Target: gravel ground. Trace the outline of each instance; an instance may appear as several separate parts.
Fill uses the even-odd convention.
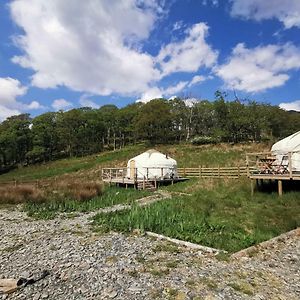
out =
[[[88,220],[89,215],[82,215],[72,218],[61,217],[50,221],[36,221],[29,218],[21,211],[0,210],[0,278],[17,278],[46,269],[50,271],[50,275],[42,280],[8,295],[0,295],[4,299],[64,299],[68,300],[77,299],[201,299],[300,299],[300,230],[270,245],[234,259],[226,260],[177,246],[145,236],[114,233],[102,235],[91,232]]]

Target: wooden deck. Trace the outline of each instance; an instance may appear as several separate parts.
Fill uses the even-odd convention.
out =
[[[278,187],[278,193],[280,197],[283,193],[283,181],[296,181],[300,180],[300,171],[293,171],[292,156],[293,152],[289,152],[285,157],[285,159],[280,162],[277,161],[275,156],[270,152],[264,152],[262,153],[249,153],[246,155],[247,171],[248,176],[251,181],[251,192],[252,196],[259,181],[263,185],[264,180],[273,181],[277,181]]]
[[[111,184],[115,184],[119,186],[123,186],[127,188],[131,186],[138,189],[157,189],[161,185],[169,184],[173,184],[182,181],[188,180],[188,178],[180,177],[169,178],[164,176],[165,172],[164,168],[154,168],[159,170],[160,176],[154,176],[156,177],[151,176],[151,168],[147,169],[146,173],[144,175],[138,174],[137,169],[132,170],[129,168],[103,168],[101,174],[102,172],[102,181]],[[132,176],[128,178],[128,173]]]

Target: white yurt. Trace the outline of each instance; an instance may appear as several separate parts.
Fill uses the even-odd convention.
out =
[[[276,164],[286,166],[287,166],[290,170],[288,153],[291,153],[291,157],[292,171],[295,172],[300,172],[300,131],[297,132],[279,141],[272,146],[271,151],[273,155],[276,155]]]
[[[127,166],[127,177],[132,179],[135,177],[138,179],[156,179],[154,178],[161,179],[169,179],[178,178],[177,167],[177,162],[173,159],[167,155],[153,149],[145,152],[129,160]]]

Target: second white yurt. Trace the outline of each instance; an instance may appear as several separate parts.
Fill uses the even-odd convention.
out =
[[[295,172],[300,172],[300,131],[297,132],[279,141],[272,146],[271,151],[273,155],[276,155],[276,163],[279,165],[287,166],[288,170],[290,170],[289,161],[289,153],[291,153],[291,159],[292,171]]]
[[[144,179],[142,178],[151,179],[169,179],[178,178],[177,167],[177,161],[164,154],[152,149],[145,152],[129,160],[127,166],[127,177],[131,179]]]

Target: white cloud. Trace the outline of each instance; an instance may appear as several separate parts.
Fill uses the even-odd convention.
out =
[[[190,87],[193,85],[198,84],[206,80],[207,79],[203,76],[201,75],[198,75],[194,76],[188,85]]]
[[[161,98],[163,97],[163,93],[162,90],[157,87],[152,87],[154,88],[149,88],[146,92],[142,93],[141,97],[135,102],[141,102],[146,103],[154,99]]]
[[[300,27],[300,0],[236,0],[231,0],[233,3],[231,11],[231,16],[243,17],[247,19],[253,19],[259,21],[266,19],[270,19],[275,18],[282,22],[286,28],[290,28],[294,26]]]
[[[173,26],[173,31],[175,31],[180,30],[183,26],[183,21],[178,21],[174,23]]]
[[[122,1],[98,0],[76,1],[70,0],[54,0],[50,1],[36,0],[15,0],[10,5],[12,17],[16,24],[23,29],[25,33],[15,38],[18,46],[23,50],[25,54],[12,58],[14,62],[24,67],[33,69],[35,73],[32,78],[32,85],[42,88],[51,88],[63,85],[73,90],[88,92],[94,94],[107,95],[113,92],[123,94],[140,93],[148,89],[150,83],[158,78],[160,72],[154,67],[154,60],[152,56],[137,50],[138,43],[147,38],[162,10],[160,6],[154,1],[126,0]]]
[[[21,111],[17,110],[18,109],[9,108],[1,104],[0,105],[0,121],[2,121],[9,117],[14,115],[18,115],[21,114]]]
[[[220,5],[219,4],[219,0],[202,0],[202,5],[206,6],[207,5],[209,4],[207,3],[211,3],[211,5],[216,6]]]
[[[72,103],[66,100],[61,98],[62,99],[55,99],[52,104],[51,106],[56,110],[62,110],[70,108],[73,106]]]
[[[81,106],[86,107],[96,108],[96,109],[100,107],[101,106],[93,101],[94,100],[89,99],[89,96],[91,95],[85,94],[80,97],[79,102]]]
[[[22,85],[17,79],[9,78],[11,77],[7,77],[5,78],[0,78],[0,104],[5,105],[14,105],[18,96],[22,96],[23,95],[27,92],[27,88],[23,86]]]
[[[207,35],[208,31],[208,26],[204,23],[199,23],[194,25],[186,31],[187,37],[183,41],[171,43],[162,48],[159,53],[157,57],[157,62],[159,63],[162,70],[162,75],[165,76],[175,72],[195,72],[201,67],[211,67],[216,61],[218,53],[212,49],[205,39]]]
[[[166,87],[168,88],[161,88],[155,87],[151,88],[142,94],[141,98],[136,101],[137,102],[141,102],[146,103],[154,99],[161,98],[174,94],[175,94],[181,91],[188,85],[188,81],[181,81],[176,84],[177,85]]]
[[[290,110],[299,111],[300,113],[300,100],[298,100],[291,102],[287,102],[281,103],[280,102],[279,107],[285,110]]]
[[[28,109],[34,109],[41,108],[40,104],[36,101],[34,101],[29,104],[25,104],[17,101],[17,97],[25,95],[27,91],[27,87],[23,86],[19,80],[9,77],[5,78],[0,78],[0,121],[2,121],[8,117],[20,114]]]
[[[180,81],[180,82],[175,85],[176,86],[171,86],[163,90],[163,94],[166,95],[176,94],[177,93],[181,91],[187,86],[188,82],[186,81]]]
[[[46,107],[42,105],[37,101],[32,101],[31,103],[27,104],[20,104],[20,107],[24,110],[32,110],[45,109]]]
[[[259,46],[255,48],[251,49],[246,48],[244,44],[238,44],[233,50],[232,54],[227,63],[224,64],[215,68],[215,71],[218,76],[223,79],[227,88],[231,88],[248,92],[259,92],[271,88],[282,86],[289,78],[287,71],[300,68],[300,49],[291,44],[286,44],[281,46],[275,45]]]

